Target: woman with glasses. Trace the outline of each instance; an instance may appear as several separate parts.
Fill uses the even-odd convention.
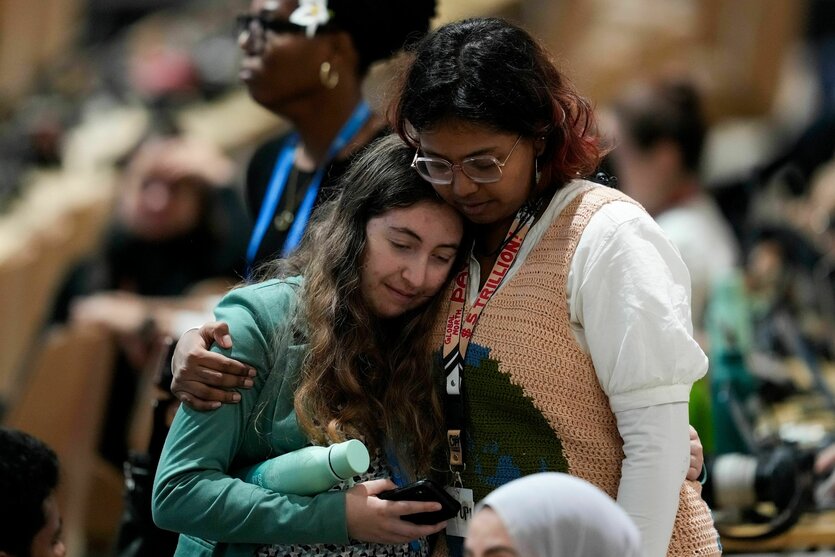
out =
[[[696,483],[684,481],[689,465],[688,397],[692,383],[707,371],[707,358],[693,338],[689,302],[690,277],[678,253],[653,220],[637,203],[615,190],[583,180],[595,170],[602,155],[591,108],[553,64],[544,49],[524,31],[500,19],[472,19],[445,25],[417,44],[390,113],[397,131],[415,150],[412,167],[475,226],[475,241],[468,266],[456,276],[438,336],[445,381],[444,392],[450,468],[457,488],[478,503],[500,484],[543,470],[565,472],[591,482],[616,499],[638,526],[647,556],[720,554],[717,535]],[[450,549],[458,554],[465,525],[446,528]]]
[[[371,142],[391,132],[380,115],[373,113],[363,96],[363,82],[373,64],[391,57],[408,42],[424,35],[435,12],[436,0],[412,0],[403,3],[384,0],[251,0],[249,11],[238,16],[238,41],[243,53],[239,75],[254,101],[291,123],[292,130],[259,146],[253,154],[246,173],[245,196],[254,223],[246,252],[247,274],[276,257],[290,254],[299,242],[314,208],[333,195],[352,158]],[[234,403],[241,397],[222,388],[251,386],[250,368],[231,363],[223,369],[232,373],[227,379],[211,375],[206,386],[193,382],[191,377],[171,383],[176,397],[202,410],[219,407],[215,400]],[[188,352],[203,342],[196,329],[183,334],[177,344]],[[227,330],[222,326],[217,335],[221,339]],[[210,356],[204,352],[202,363]]]
[[[689,464],[688,398],[692,383],[707,371],[707,359],[692,336],[688,273],[678,253],[649,215],[635,202],[615,190],[583,180],[596,169],[602,153],[589,104],[554,66],[546,52],[528,33],[500,19],[473,19],[448,24],[429,34],[413,51],[392,107],[391,118],[399,134],[414,148],[411,166],[474,226],[475,240],[468,266],[456,275],[436,325],[436,348],[441,363],[450,486],[466,509],[484,498],[491,490],[514,479],[540,471],[566,472],[591,482],[616,499],[640,529],[645,555],[717,555],[720,551],[710,513],[699,494],[699,485],[685,480]],[[211,374],[199,374],[202,366],[225,372],[232,364],[225,360],[212,361],[177,351],[174,372],[191,381],[186,387],[201,397]],[[451,554],[460,555],[468,521],[452,520],[445,533]],[[213,328],[202,331],[211,342]],[[217,333],[219,343],[231,342]]]
[[[249,269],[276,256],[289,254],[299,242],[313,208],[332,194],[336,181],[345,171],[351,157],[367,144],[386,133],[386,125],[363,98],[363,81],[373,63],[387,58],[403,47],[407,39],[418,38],[427,31],[435,10],[435,0],[414,0],[401,5],[381,0],[252,0],[249,11],[238,18],[240,47],[244,52],[239,75],[254,101],[292,123],[292,131],[259,147],[251,159],[246,182],[248,202],[255,221],[247,255]]]

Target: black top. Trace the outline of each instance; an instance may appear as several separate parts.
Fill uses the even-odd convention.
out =
[[[238,280],[243,276],[247,235],[251,226],[237,190],[230,187],[214,189],[208,194],[207,209],[196,228],[179,236],[159,241],[149,241],[136,237],[117,222],[112,222],[106,233],[102,248],[96,253],[77,264],[68,274],[56,297],[51,318],[51,322],[63,322],[67,319],[70,304],[75,297],[108,290],[121,290],[145,296],[179,296],[185,294],[188,288],[203,280],[222,277]]]
[[[302,202],[314,173],[295,171],[295,176],[291,176],[279,202],[271,223],[262,240],[253,263],[253,268],[279,254],[283,246],[288,231],[286,220],[282,225],[280,216],[287,210],[294,214]],[[247,170],[246,183],[246,198],[251,217],[253,223],[257,222],[263,200],[283,145],[289,133],[264,143],[256,150],[251,159]],[[353,159],[363,149],[359,149],[346,159],[333,161],[328,167],[323,178],[314,206],[314,210],[324,201],[333,197],[340,186],[340,179],[345,173]],[[369,143],[389,134],[390,130],[386,128],[380,131]]]

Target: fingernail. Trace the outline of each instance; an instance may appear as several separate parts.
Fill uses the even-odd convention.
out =
[[[214,409],[220,408],[221,404],[220,402],[214,402],[211,404],[211,408]]]
[[[225,346],[229,346],[232,344],[232,340],[230,335],[227,334],[222,337],[223,342]]]
[[[256,370],[253,368],[249,368],[248,373],[249,376],[251,377],[255,377],[256,375]]]
[[[243,386],[248,388],[253,386],[253,381],[250,379],[245,379],[243,382]]]
[[[241,400],[241,395],[237,393],[234,393],[232,396],[232,400],[235,402],[237,402]]]

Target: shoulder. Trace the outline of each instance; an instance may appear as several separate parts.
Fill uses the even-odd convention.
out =
[[[607,186],[584,180],[573,180],[557,192],[546,213],[553,227],[580,221],[583,237],[599,240],[613,236],[619,229],[631,227],[643,228],[648,227],[652,232],[661,233],[660,229],[652,218],[640,204],[622,192]]]
[[[282,279],[274,279],[235,288],[228,293],[222,298],[217,307],[217,313],[222,313],[226,310],[233,308],[242,308],[251,313],[259,324],[266,325],[274,324],[293,311],[298,302],[303,281],[302,277],[291,277]]]

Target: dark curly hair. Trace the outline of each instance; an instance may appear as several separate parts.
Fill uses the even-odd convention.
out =
[[[596,132],[592,108],[587,100],[578,94],[571,83],[559,72],[545,49],[527,32],[507,21],[497,18],[472,18],[447,24],[430,33],[413,48],[414,57],[404,69],[388,116],[403,139],[416,147],[417,141],[412,130],[419,132],[430,129],[447,120],[457,119],[485,126],[497,131],[545,139],[545,149],[538,162],[546,183],[561,185],[572,179],[592,173],[599,163],[602,148]]]
[[[373,63],[387,58],[425,35],[429,28],[431,19],[435,16],[436,0],[410,0],[403,2],[388,0],[328,0],[328,9],[334,13],[332,22],[335,27],[345,31],[350,35],[359,55],[359,72],[363,76]]]
[[[29,554],[33,539],[46,523],[43,508],[44,502],[56,488],[58,481],[58,460],[56,454],[48,446],[38,439],[24,432],[7,428],[0,428],[0,492],[2,499],[0,506],[0,550],[11,555],[25,556]]]

